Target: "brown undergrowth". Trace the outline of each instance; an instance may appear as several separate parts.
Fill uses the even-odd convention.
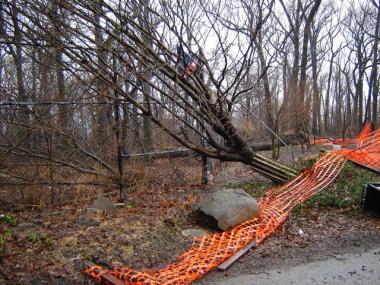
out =
[[[17,205],[13,208],[4,202],[0,206],[0,214],[4,216],[0,220],[0,284],[7,284],[47,284],[87,284],[91,281],[77,269],[76,264],[77,259],[90,259],[109,266],[119,265],[128,266],[140,270],[160,267],[171,262],[190,245],[192,239],[181,234],[184,229],[197,227],[189,217],[191,206],[201,194],[223,186],[234,187],[242,187],[258,197],[273,186],[270,182],[255,175],[245,166],[234,163],[224,164],[221,171],[216,177],[214,186],[203,187],[199,185],[177,186],[172,182],[177,180],[174,175],[164,179],[154,181],[150,184],[140,183],[147,180],[149,174],[153,180],[155,175],[159,175],[159,169],[164,172],[164,164],[157,163],[153,165],[144,165],[134,164],[129,179],[135,179],[137,187],[127,191],[125,206],[101,218],[100,226],[88,227],[76,224],[81,209],[88,207],[98,194],[113,193],[108,196],[116,202],[118,193],[115,189],[100,191],[83,186],[74,194],[80,196],[61,204],[49,205],[49,197],[45,198],[47,202],[41,203],[42,207],[28,207]],[[258,255],[278,251],[282,246],[285,248],[312,247],[317,243],[344,237],[346,233],[352,234],[375,230],[380,231],[380,222],[353,207],[340,208],[335,206],[323,207],[313,204],[292,213],[281,229],[273,236],[268,239],[273,242],[258,248]],[[199,167],[195,164],[184,177],[197,184]],[[85,182],[92,177],[82,177]],[[348,169],[345,173],[349,174],[352,169]],[[170,167],[170,163],[166,162],[166,167]],[[361,177],[367,177],[362,172]]]

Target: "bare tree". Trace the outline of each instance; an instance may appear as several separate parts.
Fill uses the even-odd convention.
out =
[[[375,28],[373,38],[373,44],[372,53],[373,55],[371,71],[369,86],[369,96],[371,96],[371,90],[372,92],[372,102],[373,100],[372,109],[372,123],[374,124],[374,128],[378,126],[380,120],[378,116],[379,116],[378,107],[379,106],[378,101],[379,87],[380,81],[378,77],[379,54],[378,51],[379,47],[380,29],[380,0],[376,3],[374,0],[370,2],[373,4],[377,11],[375,23]]]
[[[52,15],[52,27],[54,36],[52,37],[54,49],[56,64],[57,89],[57,93],[56,100],[62,102],[66,101],[65,79],[63,61],[63,51],[64,46],[62,43],[62,33],[61,29],[64,25],[63,23],[65,15],[62,11],[58,4],[57,0],[52,1],[52,13],[49,15]],[[63,129],[67,129],[69,122],[68,105],[59,105],[58,108],[58,112],[57,127]]]
[[[24,65],[23,67],[24,58],[22,46],[22,35],[19,12],[20,7],[16,0],[14,0],[4,5],[1,3],[0,10],[4,18],[4,9],[6,9],[5,13],[7,13],[12,26],[6,25],[3,19],[1,29],[1,34],[7,43],[7,49],[13,58],[16,67],[17,89],[17,99],[21,102],[28,102],[28,97],[26,93],[24,79]],[[18,131],[20,140],[26,140],[26,138],[23,134],[24,128],[28,126],[29,120],[29,112],[27,107],[23,107],[21,111],[18,115],[19,117],[19,126]]]
[[[299,85],[297,90],[298,94],[297,96],[298,102],[297,106],[301,107],[301,112],[300,117],[297,121],[297,130],[307,131],[307,125],[305,125],[305,118],[307,118],[306,112],[307,114],[307,108],[305,105],[305,98],[307,78],[308,52],[309,38],[311,38],[311,25],[321,3],[321,0],[316,0],[318,1],[314,1],[310,11],[308,15],[306,15],[306,7],[303,8],[303,12],[305,20],[305,23],[303,35],[302,50],[300,70],[300,76]]]
[[[262,127],[262,123],[277,133],[294,132],[303,142],[308,142],[305,136],[311,129],[314,135],[351,134],[351,121],[357,130],[366,118],[378,119],[378,32],[379,11],[377,2],[353,4],[346,8],[337,2],[272,0],[208,1],[91,0],[87,1],[71,0],[66,1],[14,0],[0,4],[0,27],[2,44],[0,74],[1,99],[10,101],[0,112],[2,118],[0,152],[10,159],[44,161],[50,165],[50,183],[54,183],[62,169],[68,169],[124,184],[122,159],[124,152],[151,151],[158,147],[182,145],[204,156],[222,160],[244,162],[268,178],[282,182],[294,175],[294,171],[258,154],[252,141],[261,142],[269,138],[275,146],[275,134]],[[246,123],[246,130],[240,123],[243,116]],[[340,22],[340,14],[345,14],[344,20]],[[31,137],[31,144],[24,144]],[[252,117],[260,120],[252,122]]]
[[[329,136],[332,132],[332,128],[330,124],[330,99],[332,79],[334,63],[335,59],[341,51],[343,47],[342,43],[338,48],[335,48],[335,44],[336,40],[335,39],[340,31],[339,19],[335,24],[332,19],[329,22],[328,36],[327,34],[328,39],[329,53],[330,54],[329,58],[329,62],[328,77],[326,91],[324,101],[324,134]]]
[[[354,61],[354,65],[352,77],[353,77],[355,88],[355,95],[353,99],[353,119],[355,126],[355,132],[359,131],[363,123],[364,117],[364,81],[369,60],[368,39],[365,28],[368,22],[367,14],[368,12],[368,5],[356,7],[353,3],[349,9],[348,13],[345,20],[345,25],[352,40],[349,45],[350,50],[355,53]]]
[[[58,43],[63,46],[61,66],[65,66],[65,72],[88,89],[88,94],[96,94],[96,110],[94,117],[96,124],[96,141],[99,147],[106,146],[97,154],[105,155],[111,120],[116,114],[106,107],[109,102],[117,101],[134,106],[135,111],[138,115],[150,120],[181,144],[201,154],[217,159],[239,161],[250,165],[264,175],[276,181],[284,181],[295,174],[292,170],[257,154],[239,133],[233,123],[232,112],[234,104],[254,87],[250,86],[243,91],[240,86],[246,77],[247,71],[253,62],[254,42],[263,22],[271,12],[271,1],[260,1],[260,11],[264,14],[252,26],[249,41],[240,47],[237,53],[230,48],[234,44],[232,39],[240,33],[223,30],[229,23],[217,15],[228,12],[225,6],[200,2],[195,4],[202,14],[202,18],[208,25],[202,24],[197,31],[188,26],[186,32],[193,42],[193,46],[189,46],[178,29],[181,25],[185,27],[187,23],[182,20],[180,3],[170,1],[163,3],[104,1],[66,1],[57,3],[59,12],[70,14],[70,21],[60,23],[64,36],[56,31],[54,41],[40,32],[46,20],[36,19],[36,13],[48,19],[50,7],[41,1],[35,0],[27,2],[20,11],[20,20],[27,29],[23,30],[23,35],[30,42],[35,44],[42,39],[55,47]],[[188,65],[182,72],[178,67],[178,54],[173,43],[182,44],[184,52],[194,61],[198,61],[192,71]],[[192,130],[192,138],[164,119],[169,116]],[[79,149],[78,139],[66,132],[62,132],[67,136],[67,147]],[[88,151],[88,155],[99,162],[112,174],[112,167],[108,167],[106,161]],[[210,34],[217,39],[213,49],[205,49],[205,43]],[[114,70],[113,61],[114,56],[125,69]],[[149,127],[145,127],[145,138],[150,138]],[[223,138],[226,143],[221,144],[216,135]],[[244,22],[237,18],[236,26]],[[231,32],[232,38],[225,37]],[[148,126],[146,119],[143,125]],[[193,119],[191,124],[187,118]]]

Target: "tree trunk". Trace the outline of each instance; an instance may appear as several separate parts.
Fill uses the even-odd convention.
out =
[[[313,83],[312,92],[312,131],[314,136],[319,136],[320,134],[319,129],[320,131],[320,120],[319,122],[320,114],[320,106],[318,82],[317,57],[317,40],[315,37],[310,39],[311,50],[312,72]]]
[[[324,135],[327,136],[331,133],[331,128],[329,116],[330,110],[330,103],[331,83],[332,75],[333,71],[333,67],[334,53],[332,53],[332,55],[330,59],[329,67],[328,80],[326,94],[325,100],[324,115],[324,125],[325,123],[324,130]]]
[[[311,37],[311,25],[321,3],[321,0],[316,0],[314,3],[309,15],[306,19],[303,36],[302,49],[301,61],[300,70],[300,81],[299,81],[297,101],[298,103],[296,107],[300,109],[298,121],[297,130],[303,130],[307,128],[305,125],[307,113],[305,102],[306,85],[307,77],[306,78],[307,73],[308,51],[309,37]]]
[[[274,125],[274,121],[272,111],[272,92],[271,94],[269,79],[267,71],[267,65],[262,44],[262,38],[261,31],[260,31],[257,36],[258,37],[254,39],[254,42],[258,51],[258,55],[260,63],[260,70],[259,74],[261,74],[263,82],[264,92],[264,99],[265,119],[266,123],[270,129],[273,129]],[[275,136],[271,133],[269,133],[273,145],[275,142]],[[273,152],[272,154],[273,158],[275,156],[275,152]]]
[[[374,128],[377,128],[379,123],[378,112],[378,99],[379,89],[378,66],[378,52],[379,44],[380,30],[379,32],[380,26],[380,1],[378,1],[377,6],[377,14],[376,21],[375,36],[373,48],[373,57],[371,75],[370,86],[372,89],[372,102],[373,100],[372,109],[372,121]]]
[[[55,66],[57,82],[57,93],[56,100],[59,102],[66,102],[65,81],[63,65],[63,53],[62,51],[64,47],[62,43],[62,38],[61,33],[59,28],[63,26],[61,23],[62,20],[59,14],[59,8],[57,0],[55,0],[52,5],[53,5],[53,15],[52,21],[54,38],[53,40],[54,44],[55,62]],[[68,113],[68,105],[58,105],[58,110],[57,127],[60,129],[67,129],[68,127],[69,114]]]
[[[25,90],[24,78],[23,57],[22,45],[21,42],[22,38],[22,34],[19,23],[18,12],[16,5],[16,1],[13,1],[12,8],[12,19],[14,27],[14,40],[16,51],[12,53],[15,63],[16,67],[17,87],[18,92],[17,93],[17,97],[19,102],[28,102],[28,97]],[[21,124],[26,126],[29,125],[29,114],[28,107],[24,105],[21,109],[19,113],[19,121]],[[20,127],[18,129],[18,135],[21,139],[25,135],[24,128]]]
[[[103,0],[98,0],[95,7],[94,22],[94,29],[96,49],[97,61],[97,66],[99,71],[97,75],[96,86],[96,95],[97,103],[100,103],[97,107],[96,117],[95,136],[96,143],[100,148],[101,151],[107,151],[107,143],[109,135],[108,123],[107,110],[107,102],[108,88],[104,81],[107,75],[103,73],[107,68],[107,53],[104,47],[104,42],[100,20],[101,20],[101,15],[103,12]]]
[[[356,94],[355,94],[357,106],[357,114],[355,122],[355,132],[359,132],[362,126],[363,120],[363,100],[364,94],[363,83],[365,74],[365,70],[364,57],[362,48],[363,40],[363,36],[361,36],[360,40],[357,44],[358,48],[357,53],[357,59],[358,61],[357,66],[358,72],[358,76],[356,84]]]
[[[153,150],[152,131],[152,124],[150,118],[147,116],[143,116],[143,147],[144,151],[148,152]],[[150,4],[148,0],[141,0],[141,4],[143,8],[143,17],[140,17],[140,25],[144,27],[148,31],[150,28],[148,8]],[[142,87],[144,105],[151,113],[151,108],[149,98],[152,91],[150,86],[147,82],[143,82]],[[144,45],[152,49],[152,44],[151,40],[147,35],[143,34],[142,36]],[[150,81],[151,76],[150,71],[147,70],[143,72],[145,77]]]
[[[339,69],[336,73],[335,82],[335,88],[336,102],[336,106],[335,117],[336,117],[335,121],[336,125],[335,124],[335,129],[337,132],[337,134],[341,134],[342,129],[343,131],[342,124],[342,100],[341,87],[340,72]]]

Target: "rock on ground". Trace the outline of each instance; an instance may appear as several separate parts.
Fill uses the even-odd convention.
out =
[[[207,230],[199,228],[188,228],[190,229],[185,229],[181,231],[181,235],[185,237],[195,238],[196,237],[203,237],[203,236],[211,234],[211,232]]]
[[[81,216],[77,219],[77,223],[81,225],[92,226],[99,226],[100,224],[100,214],[98,209],[94,208],[87,208],[84,214],[80,215]]]
[[[242,189],[223,189],[218,191],[208,194],[194,205],[194,213],[198,216],[198,220],[202,218],[202,214],[206,215],[205,220],[209,217],[211,217],[217,221],[217,225],[221,230],[226,230],[247,220],[252,217],[257,217],[259,214],[259,206],[255,199]]]
[[[100,196],[92,203],[91,208],[93,208],[98,209],[98,210],[107,212],[112,210],[116,208],[115,204],[110,200],[104,197]]]

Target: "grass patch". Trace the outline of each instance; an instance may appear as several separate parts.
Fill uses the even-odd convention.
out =
[[[276,184],[269,182],[259,182],[251,183],[247,182],[249,183],[231,184],[227,185],[226,188],[236,189],[239,188],[244,190],[252,196],[256,198],[264,196],[268,190],[276,186],[274,185]]]
[[[298,213],[303,209],[320,208],[318,209],[329,208],[345,208],[360,209],[360,204],[362,195],[363,185],[372,182],[379,181],[379,176],[369,171],[356,166],[352,163],[348,161],[343,168],[341,172],[331,186],[294,208],[293,212]],[[241,188],[254,197],[258,198],[264,196],[269,189],[275,187],[274,183],[257,182],[255,183],[250,183],[232,184],[225,186],[228,188]],[[318,158],[299,161],[296,168],[300,172],[314,165]]]
[[[336,180],[331,186],[320,193],[312,197],[294,209],[295,212],[299,212],[303,208],[348,208],[350,207],[355,209],[359,208],[364,184],[378,180],[380,177],[373,173],[355,166],[352,162],[347,162]]]
[[[12,230],[7,226],[15,226],[17,223],[17,219],[14,217],[10,215],[6,214],[2,214],[1,216],[0,214],[0,225],[3,224],[0,228],[0,262],[1,264],[1,260],[4,256],[4,252],[5,244],[7,241],[12,239]]]
[[[30,232],[28,235],[28,240],[34,243],[39,242],[37,241],[42,241],[47,239],[47,237],[46,233],[42,232]]]
[[[295,168],[298,173],[299,174],[313,166],[319,159],[321,157],[317,157],[316,155],[316,157],[308,159],[304,159],[300,158],[296,164]]]
[[[14,217],[10,215],[6,214],[2,214],[1,216],[0,214],[0,222],[3,223],[14,226],[15,225],[17,224],[17,219]]]

